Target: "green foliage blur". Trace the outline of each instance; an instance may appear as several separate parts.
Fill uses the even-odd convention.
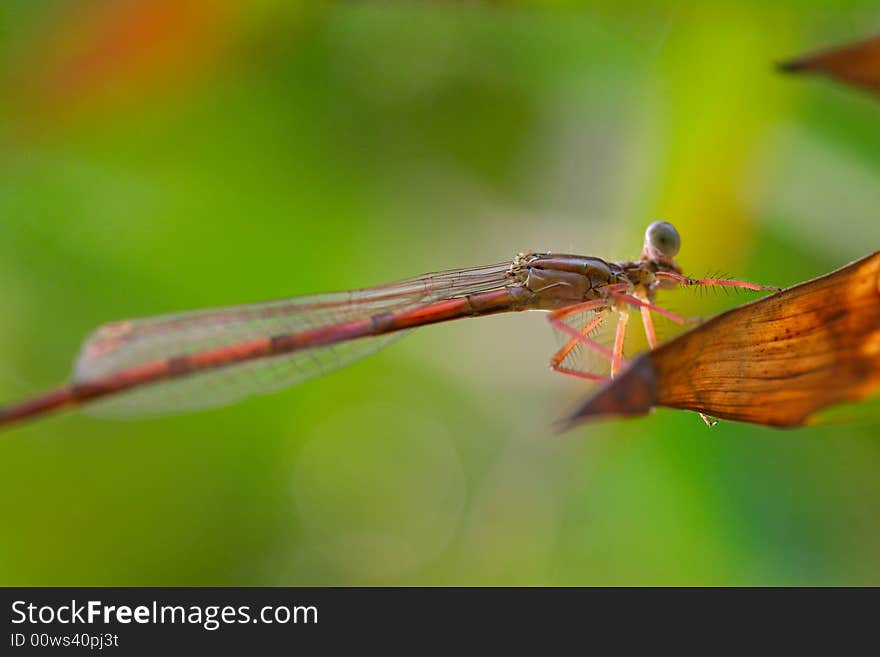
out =
[[[623,260],[638,255],[644,226],[658,217],[674,222],[682,234],[681,265],[695,276],[713,272],[784,286],[828,271],[880,247],[880,104],[867,94],[815,78],[790,78],[774,72],[776,61],[868,35],[880,28],[880,10],[869,0],[827,2],[353,2],[125,0],[2,3],[0,20],[0,400],[17,399],[66,380],[79,343],[92,327],[109,320],[373,285],[444,268],[503,261],[524,250],[556,250]],[[590,391],[589,385],[548,371],[547,361],[557,344],[541,313],[529,313],[431,326],[349,368],[291,389],[218,410],[156,419],[115,421],[70,411],[0,434],[0,585],[575,585],[783,585],[880,584],[880,419],[784,431],[723,422],[710,432],[695,414],[660,410],[644,419],[589,425],[559,436],[552,427]],[[675,309],[707,316],[746,298],[684,294]]]

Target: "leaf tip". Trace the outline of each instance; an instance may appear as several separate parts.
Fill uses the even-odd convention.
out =
[[[569,417],[556,424],[559,431],[566,431],[584,422],[600,419],[647,414],[655,406],[656,396],[656,380],[650,352],[635,361],[618,377],[601,388]]]

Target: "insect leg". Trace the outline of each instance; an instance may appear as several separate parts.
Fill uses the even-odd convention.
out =
[[[602,298],[577,304],[556,310],[551,313],[551,318],[559,319],[560,320],[571,315],[592,310],[597,310],[608,306],[608,302]]]
[[[709,416],[702,412],[698,412],[702,420],[703,420],[707,427],[711,428],[716,426],[720,422],[716,419]]]
[[[607,377],[592,374],[575,370],[562,366],[562,364],[571,351],[581,342],[581,337],[586,337],[605,320],[605,316],[601,315],[596,315],[580,329],[580,334],[578,338],[573,337],[558,351],[551,358],[550,365],[553,370],[561,373],[593,381],[607,381]]]
[[[642,306],[640,309],[644,329],[650,349],[655,349],[658,345],[658,341],[654,324],[649,308]]]
[[[611,364],[611,378],[614,378],[619,370],[623,361],[622,357],[627,323],[629,316],[629,312],[624,310],[618,312],[619,316],[616,331],[613,356]]]
[[[572,350],[581,342],[580,338],[572,337],[564,346],[551,357],[551,366],[555,367],[562,363]],[[601,315],[597,315],[584,325],[580,330],[580,335],[588,337],[590,333],[600,325],[604,321],[605,317]]]
[[[604,345],[589,338],[588,333],[601,323],[604,317],[595,318],[579,331],[561,320],[579,312],[607,308],[608,304],[606,300],[599,299],[550,312],[549,321],[552,326],[571,338],[567,344],[555,354],[551,361],[551,368],[562,373],[589,380],[602,381],[607,381],[607,377],[589,374],[566,368],[561,366],[561,362],[577,344],[583,344],[608,360],[614,362],[615,357],[613,352]],[[592,322],[596,322],[595,326],[591,326]]]
[[[619,300],[624,301],[632,305],[655,312],[662,315],[679,324],[683,324],[699,320],[693,319],[687,319],[658,306],[641,300],[634,296],[614,291],[610,291],[611,296]]]
[[[560,365],[555,365],[551,364],[551,369],[559,373],[590,381],[606,383],[610,378],[604,376],[591,374],[586,372],[583,372],[565,367]]]
[[[774,286],[756,284],[744,281],[708,278],[702,279],[694,279],[672,272],[658,272],[654,275],[659,279],[669,280],[685,286],[709,286],[734,287],[748,289],[758,291],[780,291],[781,288]]]

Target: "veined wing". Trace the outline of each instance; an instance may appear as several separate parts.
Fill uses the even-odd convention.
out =
[[[444,271],[387,285],[353,291],[300,297],[262,303],[183,313],[111,323],[98,328],[84,343],[75,365],[74,384],[92,382],[139,365],[192,355],[263,338],[294,334],[369,318],[378,314],[415,308],[434,302],[501,288],[510,282],[507,275],[511,263],[500,263],[483,267]],[[145,385],[96,402],[88,407],[96,413],[108,415],[155,415],[224,405],[246,397],[271,392],[338,369],[374,352],[401,336],[403,331],[359,338],[242,362]]]

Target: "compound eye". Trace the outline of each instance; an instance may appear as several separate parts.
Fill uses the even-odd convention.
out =
[[[646,231],[645,237],[646,243],[664,257],[671,259],[675,257],[679,251],[681,243],[679,233],[671,223],[663,221],[656,221],[649,225]]]

